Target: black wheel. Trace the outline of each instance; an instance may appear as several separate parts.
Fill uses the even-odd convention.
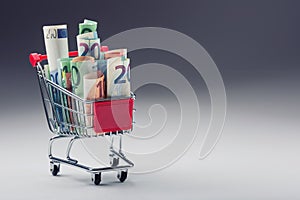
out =
[[[119,158],[112,158],[111,165],[113,167],[120,165],[119,164]]]
[[[50,164],[52,165],[50,170],[53,176],[57,176],[57,175],[60,170],[60,166],[55,164]]]
[[[99,174],[93,174],[92,180],[95,185],[99,185],[101,181],[101,173],[97,173]]]
[[[126,171],[120,171],[117,176],[117,178],[118,178],[120,182],[124,182],[127,178],[127,176],[128,172]]]

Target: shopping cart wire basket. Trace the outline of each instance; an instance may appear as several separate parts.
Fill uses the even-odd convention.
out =
[[[134,122],[134,107],[135,95],[131,92],[130,97],[122,98],[109,98],[98,100],[86,100],[79,97],[61,86],[46,78],[42,63],[42,61],[47,60],[47,55],[43,55],[35,53],[31,53],[29,57],[30,62],[36,70],[44,109],[49,129],[54,135],[49,142],[49,146],[50,172],[55,176],[60,172],[60,164],[70,165],[84,170],[90,173],[92,177],[92,181],[97,185],[101,182],[101,172],[112,171],[117,171],[117,177],[122,183],[126,180],[129,168],[134,166],[133,162],[127,159],[122,150],[122,134],[130,134],[133,129]],[[109,152],[110,162],[109,166],[95,168],[80,164],[77,160],[70,157],[72,146],[75,140],[86,138],[99,137],[106,136],[110,137],[110,145]],[[52,151],[54,141],[64,138],[69,139],[66,154],[66,158],[61,158],[53,156]],[[75,57],[79,55],[77,51],[69,52],[69,57]],[[120,138],[117,150],[114,145],[115,137]],[[125,164],[121,165],[120,160]]]

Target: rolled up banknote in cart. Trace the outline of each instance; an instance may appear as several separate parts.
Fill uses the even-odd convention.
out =
[[[91,56],[98,60],[100,59],[100,38],[91,38],[93,39],[85,38],[77,38],[78,50],[78,54],[81,56]]]
[[[83,91],[83,76],[86,74],[97,71],[97,64],[94,59],[93,57],[87,56],[82,56],[74,58],[73,58],[71,62],[71,71],[72,83],[72,87],[73,93],[77,95],[82,98],[84,98]]]
[[[97,100],[105,98],[105,87],[104,74],[99,71],[98,72],[94,72],[84,75],[83,79],[84,79],[83,83],[84,87],[84,99],[89,100]],[[94,104],[86,104],[85,109],[85,111],[87,118],[86,122],[88,127],[92,127],[93,126],[92,119],[93,121],[93,116],[91,115],[93,112],[92,108],[93,109],[92,105]]]
[[[130,59],[124,59],[121,57],[114,57],[116,58],[111,58],[107,60],[106,73],[107,97],[129,97],[130,95],[130,68],[129,63],[130,65]]]
[[[72,59],[73,58],[60,58],[62,59],[58,59],[59,67],[61,74],[61,86],[71,92],[72,92],[71,75],[71,68],[70,63]],[[63,106],[63,116],[66,122],[68,123],[72,123],[73,119],[73,113],[68,110],[72,108],[72,104],[71,99],[70,97],[64,94],[62,94],[61,97],[61,102]],[[73,127],[67,127],[71,130],[73,130]]]
[[[81,34],[76,36],[77,42],[78,55],[81,56],[91,56],[95,58],[96,60],[100,59],[100,38],[98,38],[98,36],[97,32],[86,32],[88,33]]]
[[[56,71],[58,68],[57,59],[62,58],[67,58],[68,56],[68,42],[67,25],[53,25],[49,26],[44,26],[43,29],[45,46],[47,55],[48,63],[50,68],[50,72]]]
[[[116,49],[114,50],[105,51],[104,54],[104,59],[108,59],[116,57],[123,57],[121,58],[126,59],[127,57],[127,49]]]
[[[89,56],[80,56],[72,59],[71,64],[71,69],[72,89],[73,93],[80,97],[80,98],[84,99],[83,77],[87,74],[92,72],[96,72],[97,70],[97,62],[95,62],[94,58]],[[85,126],[86,119],[85,115],[85,105],[81,104],[80,105],[76,105],[72,104],[72,107],[81,113],[84,113],[84,115],[78,115],[74,119],[77,124],[82,127]],[[82,132],[82,130],[78,129],[76,130]]]
[[[84,22],[79,24],[79,34],[81,34],[89,32],[93,32],[97,30],[97,22],[90,20],[85,19]]]
[[[83,80],[84,78],[84,99],[91,100],[98,100],[104,98],[105,98],[105,89],[104,74],[99,71],[98,72],[94,72],[84,75]]]
[[[59,73],[57,59],[62,58],[67,58],[68,56],[68,42],[67,25],[51,25],[49,26],[44,26],[43,29],[44,39],[47,56],[50,71],[51,79],[55,84],[61,85],[61,73]],[[51,90],[53,101],[56,103],[60,103],[61,99],[59,92],[55,89]],[[55,110],[58,114],[57,116],[59,117],[58,122],[62,122],[64,117],[63,115],[62,108],[58,106],[55,106]],[[61,128],[64,128],[63,124]]]

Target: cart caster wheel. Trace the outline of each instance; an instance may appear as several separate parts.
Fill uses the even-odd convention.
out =
[[[51,172],[53,176],[57,176],[57,175],[60,170],[60,165],[59,164],[55,164],[51,162],[50,165],[50,172]]]
[[[119,171],[117,177],[118,178],[120,182],[124,182],[127,178],[127,174],[128,174],[127,170],[125,171]]]
[[[119,165],[119,158],[112,158],[110,163],[112,167],[115,167]]]
[[[101,181],[101,173],[97,173],[99,174],[92,174],[92,181],[95,185],[99,185]]]

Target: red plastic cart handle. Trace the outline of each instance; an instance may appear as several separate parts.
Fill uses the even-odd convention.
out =
[[[29,60],[32,66],[35,67],[37,66],[37,63],[47,59],[47,55],[37,54],[39,53],[31,53],[29,56]],[[69,57],[74,57],[78,56],[78,52],[76,51],[71,51],[73,52],[69,52]]]

